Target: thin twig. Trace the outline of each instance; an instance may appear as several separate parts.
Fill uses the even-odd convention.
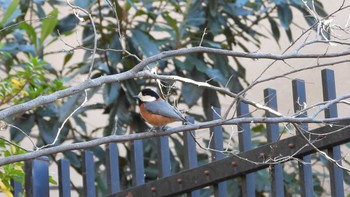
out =
[[[200,41],[199,46],[202,46],[203,41],[206,34],[207,34],[206,31],[207,28],[204,28],[204,30]]]
[[[84,9],[78,6],[75,6],[70,3],[69,0],[66,0],[67,4],[72,8],[76,17],[81,21],[82,19],[75,10],[79,10],[85,13],[89,18],[92,25],[92,27],[94,34],[94,42],[92,56],[91,58],[91,62],[87,79],[91,79],[91,76],[92,70],[94,66],[95,57],[96,53],[98,37],[97,38],[97,33],[96,29],[95,24],[92,17],[90,13]]]
[[[11,141],[4,138],[5,137],[0,136],[0,140],[2,140],[6,142],[6,143],[16,147],[26,152],[31,152],[31,151],[24,148],[19,145],[15,144],[17,143],[11,142]]]
[[[345,167],[346,166],[341,165],[340,163],[329,156],[323,151],[322,151],[312,143],[310,141],[305,135],[299,128],[297,124],[293,123],[294,126],[299,135],[303,137],[302,138],[306,141],[306,143],[309,145],[325,158],[327,160],[335,165],[340,168],[347,171],[348,172],[350,172],[350,169]]]
[[[148,65],[155,62],[172,57],[184,55],[194,53],[207,53],[230,56],[246,58],[261,59],[273,59],[277,60],[292,59],[296,59],[300,58],[304,59],[313,58],[326,58],[341,57],[350,55],[350,50],[346,50],[341,52],[322,54],[315,53],[295,54],[296,53],[282,55],[266,53],[251,53],[232,51],[228,50],[205,47],[195,47],[191,48],[186,48],[175,50],[162,52],[162,53],[146,58],[131,69],[122,73],[116,74],[114,75],[102,76],[98,78],[87,80],[77,85],[63,90],[57,91],[49,95],[43,96],[38,97],[25,103],[19,104],[0,111],[0,120],[2,120],[8,116],[9,116],[32,109],[41,105],[50,103],[62,98],[84,91],[86,89],[101,86],[102,84],[122,81],[135,78],[136,74],[142,70]]]
[[[59,127],[56,135],[55,138],[52,143],[44,145],[44,146],[37,148],[37,150],[39,150],[45,148],[50,147],[55,145],[60,135],[60,134],[66,123],[74,114],[84,106],[87,101],[87,90],[85,90],[84,93],[85,93],[84,97],[84,101],[72,112],[70,113],[68,117],[66,117],[64,121],[62,123],[60,127]]]
[[[138,139],[143,139],[150,138],[158,136],[170,135],[176,133],[202,129],[222,125],[230,125],[244,123],[250,123],[254,122],[259,123],[278,123],[283,122],[298,123],[308,123],[312,122],[319,123],[332,123],[341,121],[347,121],[343,123],[348,125],[350,118],[336,118],[316,119],[312,119],[308,117],[302,118],[279,117],[267,118],[269,117],[259,118],[243,117],[245,118],[238,118],[226,120],[216,120],[205,122],[193,124],[185,125],[174,128],[169,129],[165,132],[156,132],[158,133],[151,132],[137,133],[126,135],[116,135],[105,137],[90,141],[70,144],[62,144],[62,145],[39,150],[29,153],[20,155],[16,155],[7,157],[0,160],[0,166],[11,163],[24,160],[33,159],[41,156],[54,154],[71,150],[77,150],[86,149],[113,142],[119,142],[117,143],[127,142]]]

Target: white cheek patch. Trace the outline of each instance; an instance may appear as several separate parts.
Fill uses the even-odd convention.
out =
[[[143,102],[151,102],[156,101],[156,98],[152,96],[146,95],[145,96],[140,93],[138,96],[139,99]]]

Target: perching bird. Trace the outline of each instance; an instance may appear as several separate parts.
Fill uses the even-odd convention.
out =
[[[139,102],[140,112],[141,115],[145,121],[154,126],[160,127],[161,126],[165,126],[165,125],[176,121],[180,121],[187,122],[186,118],[175,108],[172,106],[167,102],[160,97],[157,93],[152,90],[148,88],[141,90],[141,92],[134,98],[137,98]]]

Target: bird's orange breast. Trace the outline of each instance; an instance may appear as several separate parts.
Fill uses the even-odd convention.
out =
[[[171,118],[157,114],[152,113],[146,110],[145,108],[145,104],[141,104],[140,107],[140,113],[143,118],[149,123],[154,126],[163,126],[170,123],[177,121],[176,119],[172,118]]]

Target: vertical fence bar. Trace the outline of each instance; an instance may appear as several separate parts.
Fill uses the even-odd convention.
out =
[[[69,171],[70,164],[69,160],[65,159],[62,159],[58,161],[58,168],[59,194],[60,197],[69,197],[71,196],[70,177],[70,169]]]
[[[83,181],[83,195],[86,197],[94,197],[96,196],[95,179],[95,169],[93,156],[93,152],[85,150],[82,154],[82,161]]]
[[[213,151],[212,152],[212,160],[219,160],[225,157],[224,153],[218,152],[219,151],[223,151],[223,133],[222,126],[216,126],[210,129],[211,137],[211,143],[210,145],[212,149],[217,150],[217,151]],[[214,196],[221,197],[226,197],[227,195],[227,183],[226,181],[215,184],[214,185]],[[220,119],[220,116],[221,112],[220,108],[214,108],[211,119],[213,120]]]
[[[170,175],[171,173],[170,151],[169,146],[169,141],[168,136],[159,136],[161,137],[157,137],[157,141],[158,157],[158,161],[159,176],[161,177],[165,177]]]
[[[26,185],[25,183],[26,196],[28,197],[49,196],[49,173],[48,169],[49,165],[49,161],[48,157],[41,157],[33,160],[29,160],[25,162],[25,179]]]
[[[109,193],[115,193],[120,191],[120,182],[119,163],[119,159],[118,148],[116,143],[109,143],[106,150],[107,155],[106,159],[107,163],[106,167],[107,173],[107,182]]]
[[[331,196],[335,197],[339,197],[344,196],[343,179],[343,171],[333,163],[329,162],[330,179],[331,187]],[[334,71],[329,69],[325,69],[321,71],[322,75],[322,79],[323,93],[324,101],[326,101],[331,100],[336,98],[336,92]],[[341,163],[342,158],[341,153],[340,146],[335,146],[335,147],[328,149],[328,153],[332,158],[340,163]],[[326,109],[325,110],[325,117],[328,118],[332,118],[337,117],[337,108],[336,104],[332,104]]]
[[[134,187],[135,186],[140,185],[145,183],[144,174],[144,162],[143,145],[143,141],[141,140],[134,140],[132,145],[132,149],[131,166],[133,182]]]
[[[11,180],[11,185],[13,188],[13,189],[12,193],[14,197],[18,197],[22,195],[20,195],[22,192],[22,184],[19,182],[15,180]]]
[[[187,169],[194,168],[198,166],[197,154],[196,147],[196,143],[194,138],[195,136],[195,132],[193,131],[187,131],[183,133],[184,149],[184,168]],[[200,190],[195,190],[190,193],[190,196],[195,197],[199,197],[200,195]],[[194,122],[192,118],[191,120],[188,120],[192,123]]]
[[[239,134],[239,150],[242,152],[250,150],[252,148],[251,137],[251,132],[249,123],[241,123],[243,124],[238,124],[238,127],[240,131]],[[241,178],[243,178],[242,191],[242,196],[253,197],[255,197],[255,177],[254,173],[248,173]],[[242,102],[239,102],[238,105],[237,115],[241,117],[247,117],[249,116],[249,112],[248,105]]]
[[[284,191],[283,172],[283,168],[282,164],[275,164],[277,165],[272,165],[270,169],[271,171],[271,176],[272,178],[271,183],[271,196],[274,197],[284,197]],[[277,97],[276,90],[269,88],[268,88],[264,90],[264,95],[265,105],[268,107],[277,111]],[[268,123],[266,124],[267,128],[267,139],[269,143],[270,143],[278,141],[280,133],[279,132],[279,125],[276,123]],[[276,116],[266,110],[266,116],[269,117],[274,117]],[[279,150],[275,150],[273,151],[277,151]]]
[[[311,155],[307,155],[301,158],[303,162],[298,162],[299,170],[300,181],[301,195],[303,197],[313,197],[314,195],[313,183],[312,170],[311,161]],[[304,103],[308,103],[306,101],[306,95],[305,82],[302,80],[297,79],[292,81],[293,96],[294,108],[294,112],[297,113],[301,110],[303,109]],[[299,128],[303,131],[308,131],[308,126],[306,123],[302,123]],[[304,112],[299,114],[298,117],[307,117],[307,113],[306,111]],[[305,135],[307,135],[307,132],[305,132]]]

